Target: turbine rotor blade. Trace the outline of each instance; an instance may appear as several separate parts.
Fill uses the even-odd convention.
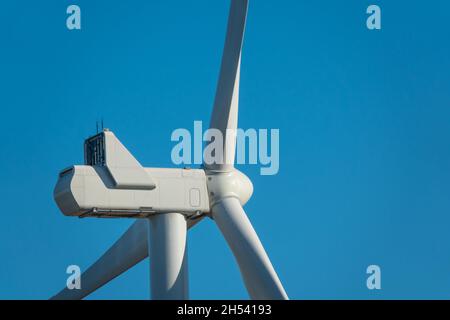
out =
[[[223,139],[223,150],[216,150],[216,159],[218,163],[209,163],[205,160],[205,167],[210,170],[227,172],[233,169],[236,145],[236,134],[238,118],[238,110],[240,71],[241,54],[247,14],[248,6],[248,0],[232,0],[231,5],[228,23],[227,32],[223,54],[220,74],[218,82],[213,110],[210,123],[210,129],[216,129],[220,131]],[[217,158],[217,152],[222,152],[221,156]]]
[[[81,290],[70,290],[66,288],[50,299],[61,300],[77,300],[82,299],[135,265],[147,257],[148,253],[147,248],[147,233],[148,228],[146,220],[137,220],[111,248],[98,260],[81,275]]]
[[[109,249],[92,265],[81,275],[81,290],[70,290],[66,287],[50,299],[55,300],[79,300],[84,298],[96,290],[109,282],[148,257],[148,223],[147,219],[138,219],[131,226],[113,246]],[[202,220],[201,219],[188,221],[188,230]]]
[[[234,255],[239,267],[246,287],[251,298],[255,300],[282,300],[289,299],[255,231],[237,198],[225,198],[215,205],[212,210],[213,217]]]

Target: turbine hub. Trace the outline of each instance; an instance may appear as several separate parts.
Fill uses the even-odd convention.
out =
[[[222,172],[206,171],[207,181],[207,185],[211,209],[223,199],[231,197],[237,198],[243,207],[249,200],[253,193],[253,185],[250,179],[243,173],[235,169],[229,172]]]

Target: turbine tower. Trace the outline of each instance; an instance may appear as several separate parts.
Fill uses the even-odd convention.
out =
[[[77,165],[61,171],[54,193],[55,200],[62,213],[68,216],[112,218],[124,217],[138,219],[117,242],[81,275],[82,289],[76,290],[63,289],[52,299],[82,299],[149,256],[150,260],[151,298],[157,300],[181,300],[188,299],[187,253],[186,249],[187,231],[207,216],[214,220],[233,253],[238,265],[245,285],[251,299],[289,299],[270,261],[268,256],[243,208],[253,193],[253,186],[248,177],[234,168],[238,111],[241,54],[249,0],[232,0],[220,73],[210,127],[219,131],[224,139],[221,162],[205,162],[201,169],[167,169],[143,167],[123,145],[112,132],[106,129],[85,141],[85,165]]]

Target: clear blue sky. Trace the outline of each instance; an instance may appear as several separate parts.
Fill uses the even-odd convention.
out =
[[[279,128],[281,138],[280,173],[272,177],[260,176],[258,166],[240,166],[254,181],[255,192],[246,209],[292,299],[323,298],[450,298],[450,3],[444,0],[420,1],[353,0],[341,1],[251,0],[243,59],[240,128]],[[86,1],[9,1],[0,4],[0,192],[2,221],[0,225],[0,298],[48,298],[65,285],[67,265],[76,263],[85,269],[125,231],[132,221],[65,218],[55,206],[52,195],[59,170],[71,164],[83,163],[82,140],[95,131],[95,121],[101,117],[145,166],[171,166],[171,131],[180,127],[191,128],[194,120],[209,120],[216,85],[229,5],[229,0],[163,1]],[[246,292],[231,254],[212,221],[205,221],[189,233],[191,298],[247,298]],[[91,296],[95,298],[148,298],[148,262],[142,263]],[[382,7],[382,31],[370,31],[365,27],[366,7],[374,2]],[[82,9],[82,31],[67,31],[65,24],[67,5],[77,3]],[[367,265],[378,264],[382,269],[382,291],[368,291],[365,285]]]

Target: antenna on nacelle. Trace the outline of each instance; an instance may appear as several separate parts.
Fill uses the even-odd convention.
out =
[[[104,127],[104,121],[102,117],[100,121],[97,120],[96,123],[96,134],[97,134],[101,131],[99,130],[100,128],[102,132],[103,132],[105,128]]]

